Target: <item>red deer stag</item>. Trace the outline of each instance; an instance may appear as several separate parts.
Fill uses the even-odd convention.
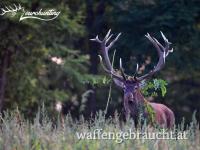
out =
[[[164,40],[165,46],[161,45],[156,38],[152,37],[147,33],[148,34],[144,36],[153,44],[157,51],[159,56],[159,60],[156,66],[149,73],[139,77],[136,77],[138,70],[138,63],[137,66],[136,71],[134,75],[132,76],[126,75],[122,66],[122,62],[120,57],[120,70],[119,68],[120,73],[112,67],[111,62],[109,58],[108,52],[109,50],[114,44],[118,39],[121,34],[120,32],[112,41],[111,39],[113,35],[112,33],[111,35],[111,31],[110,29],[103,40],[100,40],[97,34],[96,38],[92,39],[91,40],[96,42],[100,44],[101,51],[103,58],[99,55],[102,66],[105,71],[111,75],[116,85],[123,89],[124,93],[123,105],[125,110],[125,115],[126,117],[131,116],[129,117],[133,118],[136,123],[136,125],[139,118],[139,117],[143,117],[145,119],[157,124],[158,125],[162,127],[166,127],[169,128],[173,127],[175,119],[174,114],[168,107],[162,104],[150,102],[147,101],[142,94],[140,89],[140,85],[143,80],[145,80],[150,77],[161,69],[162,69],[165,63],[165,60],[169,53],[174,51],[172,50],[174,49],[169,49],[169,45],[171,44],[162,32],[161,33],[162,37]],[[151,108],[150,110],[152,110],[154,115],[153,116],[155,117],[152,117],[152,113],[150,113],[147,108]],[[105,65],[103,64],[103,60],[105,61]]]

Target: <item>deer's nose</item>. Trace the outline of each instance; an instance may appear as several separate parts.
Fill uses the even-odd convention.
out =
[[[133,101],[134,97],[132,93],[128,93],[127,92],[126,97],[129,101]]]

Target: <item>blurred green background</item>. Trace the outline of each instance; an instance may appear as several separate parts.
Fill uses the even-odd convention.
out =
[[[8,14],[0,17],[0,111],[6,110],[10,110],[18,108],[26,116],[30,118],[34,116],[40,106],[44,104],[50,114],[55,113],[55,104],[60,100],[63,104],[65,113],[71,112],[72,116],[77,117],[81,114],[88,118],[98,110],[104,110],[106,106],[110,83],[106,83],[109,78],[104,72],[99,64],[98,54],[100,53],[98,45],[88,40],[99,34],[102,38],[110,28],[115,34],[122,32],[121,37],[115,45],[113,50],[117,48],[114,67],[117,68],[119,64],[119,57],[123,59],[124,66],[126,74],[133,74],[137,63],[141,65],[148,59],[152,62],[146,66],[144,73],[148,72],[157,62],[157,54],[151,43],[143,36],[148,32],[159,40],[161,40],[160,30],[163,32],[172,44],[174,51],[167,59],[165,67],[153,77],[166,80],[168,84],[167,87],[167,93],[165,97],[159,95],[153,100],[168,105],[175,113],[176,121],[180,122],[184,116],[187,122],[191,121],[192,113],[197,109],[197,118],[199,121],[200,113],[200,0],[194,0],[122,0],[60,0],[56,1],[50,0],[32,0],[34,1],[23,0],[15,1],[7,0],[0,2],[1,9],[14,4],[21,4],[26,10],[33,11],[42,10],[53,8],[62,13],[54,20],[48,22],[32,19],[27,19],[19,22],[20,15],[12,16]],[[123,94],[121,90],[112,85],[112,97],[108,109],[108,116],[113,115],[116,109],[121,113],[123,112],[122,101]],[[58,60],[57,64],[54,60]]]

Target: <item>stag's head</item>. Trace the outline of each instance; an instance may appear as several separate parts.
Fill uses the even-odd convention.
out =
[[[148,73],[142,76],[137,76],[138,74],[139,65],[137,64],[136,70],[134,74],[132,76],[125,74],[124,69],[122,65],[122,60],[120,59],[119,61],[120,67],[118,70],[114,69],[109,58],[108,52],[110,49],[119,38],[121,34],[120,32],[116,37],[112,39],[113,35],[112,33],[111,35],[111,31],[110,29],[102,41],[99,39],[98,34],[94,39],[90,39],[100,44],[101,51],[102,55],[99,55],[100,61],[104,70],[109,74],[111,75],[116,85],[124,90],[124,97],[130,101],[134,101],[140,99],[141,95],[139,91],[140,91],[140,83],[150,77],[157,72],[162,69],[165,63],[165,60],[169,53],[174,51],[172,50],[174,49],[170,49],[170,44],[171,44],[162,32],[161,31],[161,35],[164,41],[164,45],[163,45],[155,38],[151,36],[147,33],[145,36],[154,46],[156,48],[159,58],[159,60],[156,66]]]

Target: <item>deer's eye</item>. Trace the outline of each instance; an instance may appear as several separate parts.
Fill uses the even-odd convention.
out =
[[[123,89],[127,88],[126,87],[124,83],[123,85]]]

